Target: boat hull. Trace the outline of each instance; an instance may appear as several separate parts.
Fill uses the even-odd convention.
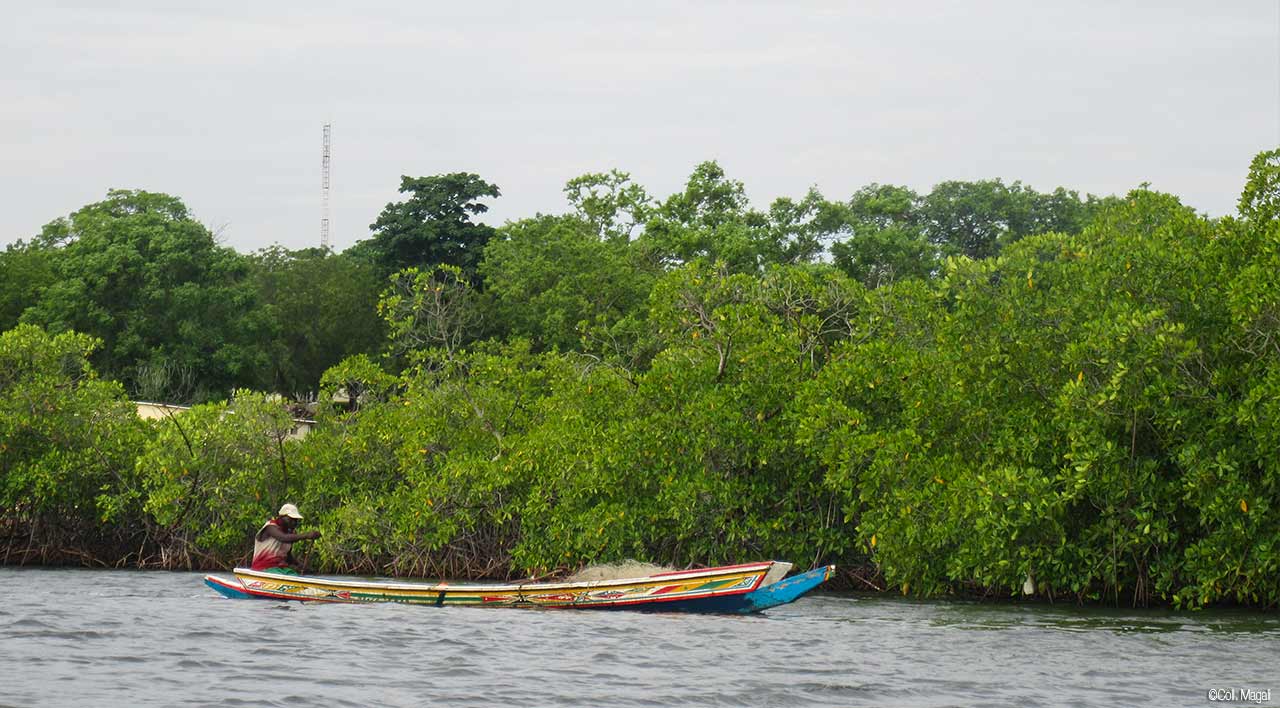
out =
[[[831,576],[835,566],[826,566],[781,581],[790,564],[766,562],[753,564],[658,574],[637,578],[566,583],[535,583],[504,585],[482,585],[356,581],[275,574],[236,568],[233,580],[211,575],[205,577],[205,584],[228,599],[264,599],[346,603],[394,602],[399,604],[567,609],[619,609],[652,611],[745,614],[792,602]]]
[[[223,596],[230,599],[254,599],[254,596],[245,590],[243,585],[236,579],[226,579],[213,575],[206,575],[203,582],[209,587]]]

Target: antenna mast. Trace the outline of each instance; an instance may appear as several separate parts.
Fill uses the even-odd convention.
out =
[[[324,250],[330,247],[330,165],[331,157],[330,152],[331,130],[331,124],[327,123],[323,125],[322,172],[322,212],[320,233],[321,239],[321,246]]]

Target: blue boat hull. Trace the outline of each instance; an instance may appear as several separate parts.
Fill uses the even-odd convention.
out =
[[[238,581],[232,580],[226,580],[211,575],[207,575],[204,580],[206,585],[223,596],[232,599],[254,599],[254,596],[244,591]]]
[[[795,601],[827,580],[834,574],[835,565],[828,565],[793,576],[748,593],[745,597],[751,604],[751,608],[745,611],[756,612]]]

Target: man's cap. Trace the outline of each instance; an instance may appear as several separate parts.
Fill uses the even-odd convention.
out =
[[[299,512],[298,508],[294,504],[286,503],[280,509],[278,513],[279,516],[285,516],[300,520],[303,518]]]

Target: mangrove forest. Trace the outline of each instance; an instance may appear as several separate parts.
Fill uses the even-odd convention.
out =
[[[246,255],[225,246],[173,195],[119,189],[5,248],[0,267],[0,563],[184,569],[226,568],[246,561],[255,531],[287,500],[324,536],[299,554],[321,573],[461,578],[548,577],[594,563],[628,559],[684,567],[773,559],[840,566],[847,586],[923,596],[976,595],[1129,605],[1280,605],[1280,149],[1255,157],[1234,215],[1211,217],[1143,184],[1121,197],[1038,191],[1016,181],[941,182],[929,192],[873,183],[838,201],[814,190],[758,208],[715,161],[697,165],[681,192],[657,198],[622,171],[583,175],[565,185],[566,211],[488,225],[483,216],[501,189],[470,172],[401,178],[399,198],[372,218],[367,238],[344,251],[271,247]],[[152,421],[139,417],[138,400],[190,407]],[[296,435],[297,418],[315,421],[307,435]]]

